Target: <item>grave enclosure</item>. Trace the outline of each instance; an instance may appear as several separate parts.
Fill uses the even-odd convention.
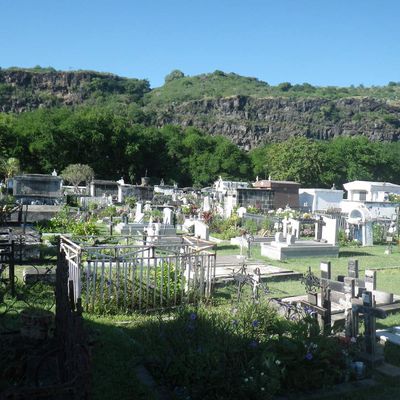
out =
[[[313,274],[310,269],[303,277],[303,283],[305,284],[308,295],[298,300],[302,306],[311,311],[320,320],[320,324],[323,330],[328,333],[334,328],[338,329],[343,322],[344,327],[343,334],[349,338],[356,338],[360,335],[359,325],[362,320],[364,325],[365,348],[361,358],[371,365],[379,364],[384,360],[376,353],[376,327],[375,322],[376,318],[386,318],[387,314],[400,309],[400,303],[394,301],[393,294],[376,290],[376,271],[366,270],[364,279],[359,278],[359,266],[357,260],[349,260],[347,276],[339,275],[337,280],[332,279],[331,262],[320,262],[320,278]]]
[[[60,242],[60,249],[65,255],[69,265],[69,274],[74,283],[74,300],[82,298],[83,307],[88,311],[99,309],[111,309],[123,311],[158,309],[175,306],[182,303],[191,303],[211,296],[215,278],[216,255],[212,243],[202,240],[189,237],[151,237],[149,241],[145,236],[138,236],[120,237],[121,242],[116,244],[91,244],[84,238],[80,241],[74,241],[62,236]]]

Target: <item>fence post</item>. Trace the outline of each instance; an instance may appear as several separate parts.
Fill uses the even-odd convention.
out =
[[[14,255],[15,247],[14,240],[12,240],[11,243],[10,247],[9,264],[9,276],[11,288],[11,296],[14,297],[15,297],[15,264]]]

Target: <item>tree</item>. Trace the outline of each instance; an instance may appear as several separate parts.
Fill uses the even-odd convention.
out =
[[[14,176],[19,172],[20,172],[20,163],[18,159],[13,157],[11,157],[7,159],[0,159],[0,169],[1,173],[5,176],[5,180],[7,181]]]
[[[273,144],[267,148],[266,161],[268,172],[273,179],[284,180],[292,180],[297,182],[304,186],[311,187],[320,183],[320,176],[322,164],[322,157],[319,143],[303,137],[293,137],[284,142]]]
[[[185,76],[183,72],[179,70],[175,69],[177,70],[174,70],[167,75],[166,75],[165,79],[165,83],[168,83],[174,80],[180,79],[184,77]]]
[[[74,187],[75,192],[78,192],[78,185],[83,181],[87,182],[91,180],[94,176],[94,172],[92,168],[88,165],[84,164],[71,164],[64,169],[61,174],[62,178],[71,183]]]

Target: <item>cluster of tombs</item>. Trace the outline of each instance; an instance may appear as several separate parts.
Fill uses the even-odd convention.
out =
[[[80,205],[85,206],[95,203],[101,206],[116,204],[123,204],[128,197],[134,197],[138,202],[136,213],[131,219],[131,224],[140,224],[144,222],[140,216],[143,212],[161,205],[154,202],[155,198],[163,198],[163,204],[168,208],[163,215],[163,225],[169,225],[184,206],[190,205],[195,198],[197,212],[192,212],[192,218],[185,222],[185,228],[195,230],[204,212],[213,212],[227,218],[237,211],[240,217],[251,214],[253,210],[265,214],[275,210],[295,210],[305,212],[315,217],[316,239],[313,243],[301,241],[299,237],[299,222],[292,218],[281,222],[282,234],[266,240],[262,247],[263,254],[271,258],[284,259],[301,254],[308,255],[310,250],[315,255],[326,254],[330,256],[337,255],[337,234],[339,227],[344,230],[348,238],[356,240],[364,246],[373,245],[372,222],[379,221],[389,225],[388,236],[395,234],[398,222],[399,205],[388,200],[391,194],[400,194],[400,186],[389,183],[354,181],[344,185],[348,199],[343,199],[345,191],[334,188],[328,189],[304,189],[296,182],[267,179],[263,180],[256,179],[253,183],[222,180],[221,176],[212,186],[201,189],[189,188],[180,188],[176,185],[167,185],[161,180],[160,184],[151,186],[148,177],[142,178],[141,184],[135,185],[126,183],[122,178],[118,181],[100,180],[92,180],[87,187],[73,187],[64,185],[61,177],[54,171],[52,175],[30,174],[13,177],[13,195],[19,204],[29,205],[31,211],[40,214],[36,219],[44,219],[48,216],[52,216],[59,206],[66,202],[67,195],[74,195]],[[133,225],[118,228],[122,233],[137,232],[137,227]],[[289,234],[286,228],[286,224],[292,229]],[[209,238],[205,232],[201,238]],[[206,229],[202,226],[199,230]]]
[[[320,277],[315,276],[310,269],[302,278],[302,283],[306,286],[307,295],[298,296],[281,299],[275,302],[275,307],[282,313],[287,313],[291,310],[290,305],[300,305],[305,310],[319,319],[323,330],[342,330],[347,337],[359,337],[359,320],[363,318],[364,326],[364,335],[366,343],[365,361],[373,364],[383,361],[382,356],[376,352],[376,339],[383,341],[388,340],[400,345],[400,336],[390,330],[376,330],[376,318],[381,319],[386,318],[388,314],[400,311],[400,297],[391,293],[377,290],[377,271],[365,269],[363,278],[360,274],[358,260],[349,260],[347,274],[337,276],[334,280],[330,262],[320,262]]]
[[[145,246],[171,246],[177,236],[177,229],[192,234],[197,238],[206,241],[211,240],[205,214],[211,212],[226,218],[235,213],[244,218],[255,208],[267,214],[272,210],[283,211],[273,236],[254,237],[246,234],[232,240],[242,248],[255,243],[260,245],[262,255],[274,260],[315,256],[330,259],[339,255],[338,236],[340,219],[326,212],[333,209],[346,213],[346,224],[358,228],[353,230],[363,245],[372,245],[372,221],[378,219],[389,220],[394,234],[396,226],[396,205],[389,201],[389,194],[400,194],[400,186],[387,183],[354,182],[344,185],[348,193],[347,199],[343,200],[343,191],[335,189],[301,189],[299,184],[292,182],[257,179],[254,183],[226,181],[220,178],[212,187],[199,190],[161,184],[152,187],[145,177],[140,185],[127,185],[122,179],[117,182],[93,180],[87,188],[80,188],[80,194],[75,193],[82,204],[96,203],[102,205],[123,204],[127,197],[134,197],[137,201],[134,209],[125,208],[126,212],[114,223],[109,219],[110,226],[118,235],[141,237]],[[310,273],[303,278],[308,291],[308,295],[278,300],[276,305],[280,312],[287,312],[292,304],[300,304],[309,309],[320,318],[323,327],[344,323],[346,336],[358,336],[358,318],[364,318],[370,359],[375,359],[375,318],[383,318],[389,313],[399,310],[399,300],[394,294],[376,290],[376,271],[367,270],[364,277],[360,278],[358,262],[350,261],[347,275],[333,279],[329,262],[320,263],[321,275],[318,279]],[[40,203],[48,207],[64,203],[64,193],[71,193],[72,188],[63,186],[61,178],[55,175],[26,175],[14,179],[14,195],[20,203],[40,207]],[[208,273],[200,275],[204,284],[226,274],[227,264],[207,255],[204,260]],[[181,254],[177,252],[171,258],[182,257],[182,276],[189,282],[196,269],[192,263],[192,254]],[[301,228],[304,223],[313,224],[314,240],[301,238]],[[300,210],[308,214],[307,218],[296,218],[292,210]],[[154,200],[156,196],[162,196],[163,201],[160,205]],[[142,264],[134,266],[139,272],[144,268]],[[159,258],[161,266],[165,261],[165,254]],[[116,266],[115,261],[109,260],[110,268]],[[155,258],[148,255],[142,259],[150,260]],[[147,274],[150,270],[150,261],[147,261]],[[195,248],[198,243],[192,242],[190,246]],[[261,275],[255,281],[261,283]],[[140,273],[140,283],[144,282]],[[129,262],[121,265],[126,268]]]

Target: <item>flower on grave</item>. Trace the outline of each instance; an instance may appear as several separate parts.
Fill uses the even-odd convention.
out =
[[[237,308],[233,308],[231,311],[233,315],[236,315],[238,311],[238,309]]]
[[[316,314],[316,310],[315,312],[311,307],[307,307],[307,305],[304,309],[305,313],[310,316],[312,316]]]
[[[194,319],[195,321],[197,317],[196,313],[191,313],[190,316],[190,320],[194,321]]]
[[[254,320],[252,323],[253,328],[254,327],[258,327],[259,325],[259,321],[258,320]]]
[[[281,361],[280,360],[276,360],[275,363],[278,367],[281,363]]]
[[[111,281],[109,280],[107,280],[107,283],[106,283],[109,288],[111,285]]]
[[[313,356],[311,352],[309,352],[305,355],[305,359],[309,361],[311,361],[313,358]]]

